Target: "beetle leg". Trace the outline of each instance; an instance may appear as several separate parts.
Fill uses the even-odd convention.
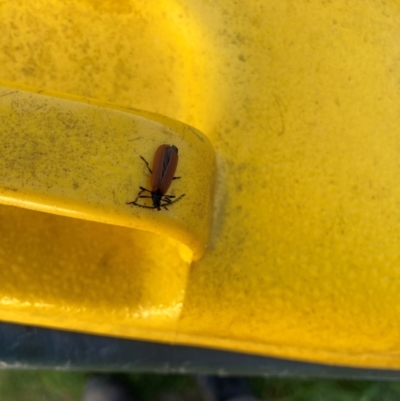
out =
[[[170,197],[176,197],[174,196],[168,196],[164,195],[164,202],[166,203],[159,205],[167,210],[166,206],[170,206],[178,201],[186,195],[184,194],[183,194],[177,198],[173,200],[170,199]]]
[[[141,188],[140,186],[141,190],[138,194],[134,202],[137,202],[138,199],[142,197],[142,196],[141,194],[146,191],[148,191],[142,187]]]
[[[150,173],[152,174],[152,170],[151,170],[147,161],[141,156],[140,157],[145,163]]]
[[[148,192],[151,193],[151,191],[146,189],[146,188],[140,186],[139,189],[140,187],[141,191],[140,190],[135,201],[140,197],[142,196],[140,195],[144,192]]]
[[[151,193],[151,191],[145,188],[140,186],[140,190],[135,200],[131,202],[127,202],[127,204],[136,204],[136,203],[139,198],[148,197],[146,198],[151,198],[151,196],[144,196],[140,195],[144,192],[148,192]]]
[[[142,190],[138,193],[138,198],[143,192],[147,192],[151,194],[152,192],[149,190],[145,188],[141,187],[138,187]]]
[[[174,202],[175,201],[170,198],[174,198],[177,196],[173,195],[163,195],[163,199],[166,203],[167,201],[167,204],[170,204]]]
[[[173,180],[180,179],[182,177],[173,177],[172,181]]]
[[[171,201],[170,201],[169,205],[171,205],[177,202],[185,196],[185,194],[182,194],[182,195],[175,199]]]

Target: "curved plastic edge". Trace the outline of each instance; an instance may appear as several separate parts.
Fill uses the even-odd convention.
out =
[[[214,182],[215,158],[213,147],[207,138],[195,128],[163,116],[68,95],[62,95],[38,89],[0,82],[0,203],[76,218],[129,227],[168,236],[182,244],[181,253],[187,261],[199,259],[205,252],[209,236],[212,210],[212,193]],[[168,194],[178,197],[185,194],[181,199],[166,210],[147,209],[126,204],[136,198],[141,187],[150,189],[150,174],[141,156],[152,166],[155,152],[161,144],[174,145],[179,151],[179,161],[176,172],[180,179],[172,181]],[[152,206],[151,199],[141,199],[143,205]]]

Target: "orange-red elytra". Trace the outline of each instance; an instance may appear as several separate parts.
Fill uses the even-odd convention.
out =
[[[140,190],[135,200],[127,203],[128,204],[144,208],[161,210],[161,208],[168,210],[167,206],[170,206],[186,195],[184,194],[177,198],[173,195],[168,195],[166,194],[173,180],[181,177],[174,177],[174,176],[178,163],[178,148],[173,145],[168,145],[164,144],[159,147],[155,153],[153,165],[153,170],[151,170],[147,161],[141,156],[140,157],[145,163],[151,175],[151,190],[145,188],[140,186]],[[153,206],[149,206],[138,204],[137,201],[142,198],[151,198],[152,200]],[[151,195],[142,195],[143,191],[148,193]]]

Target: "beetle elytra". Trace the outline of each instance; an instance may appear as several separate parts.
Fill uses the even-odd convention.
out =
[[[151,170],[147,161],[141,156],[140,157],[145,163],[151,175],[151,188],[150,190],[140,186],[140,190],[135,200],[127,203],[127,204],[149,209],[156,209],[159,211],[163,208],[168,210],[167,206],[171,206],[185,196],[185,193],[177,198],[173,195],[168,195],[166,194],[171,184],[174,179],[178,179],[181,177],[174,177],[178,162],[178,148],[173,145],[168,145],[164,144],[159,147],[155,153],[153,165],[153,170]],[[137,201],[142,198],[151,198],[153,206],[149,206],[138,204]],[[149,195],[141,195],[145,192],[149,193]]]

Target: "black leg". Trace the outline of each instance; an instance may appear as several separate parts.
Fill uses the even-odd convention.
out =
[[[142,196],[141,194],[144,192],[149,192],[151,195],[151,191],[145,188],[140,186],[140,190],[135,200],[131,202],[127,202],[127,204],[136,204],[136,203],[139,198],[148,197],[146,198],[151,198],[151,196]]]
[[[173,200],[171,200],[168,198],[164,199],[165,203],[164,203],[159,206],[166,208],[166,206],[170,206],[178,201],[186,195],[184,194],[183,194],[177,198]]]
[[[138,194],[135,200],[134,199],[135,204],[139,198],[141,198],[142,195],[141,194],[146,191],[149,191],[145,189],[141,187],[140,186],[141,190]]]
[[[141,156],[140,157],[145,163],[150,173],[152,174],[152,170],[151,170],[147,161]]]

